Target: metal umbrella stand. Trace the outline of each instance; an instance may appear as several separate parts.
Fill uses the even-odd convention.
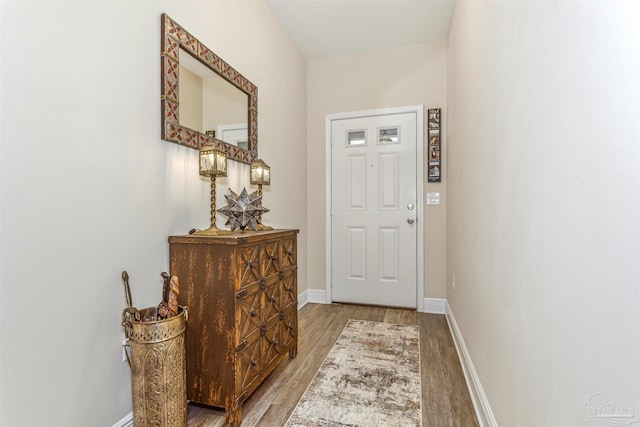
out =
[[[188,312],[186,307],[178,306],[176,315],[158,321],[158,306],[138,310],[130,305],[123,312],[123,324],[131,349],[131,354],[127,353],[127,357],[132,373],[132,392],[134,425],[138,427],[187,426],[186,370],[185,347],[184,337]],[[125,280],[129,304],[131,304],[127,280]]]

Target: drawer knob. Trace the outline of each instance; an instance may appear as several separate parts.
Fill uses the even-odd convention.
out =
[[[251,359],[250,362],[251,365],[254,366],[257,364],[257,363],[255,359]]]
[[[278,344],[277,340],[273,340],[272,343],[273,346],[277,346]]]
[[[274,255],[271,255],[270,258],[272,261],[276,261],[277,259],[278,258]]]
[[[293,252],[291,251],[287,251],[287,255],[290,256],[294,255],[293,254]]]
[[[251,309],[250,312],[250,316],[254,317],[255,315],[256,317],[256,313],[255,309]]]
[[[275,297],[271,297],[270,300],[272,303],[276,303],[277,299]]]

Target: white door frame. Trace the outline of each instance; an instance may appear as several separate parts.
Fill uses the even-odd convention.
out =
[[[416,141],[416,186],[417,198],[416,217],[417,233],[416,264],[417,312],[424,312],[424,202],[423,197],[424,187],[423,162],[424,128],[424,105],[415,105],[413,106],[399,107],[341,113],[327,114],[325,120],[325,144],[326,150],[325,155],[326,197],[325,201],[326,211],[326,280],[325,289],[326,303],[332,303],[332,265],[332,243],[331,198],[332,161],[331,141],[332,121],[337,120],[406,113],[416,113],[417,136]]]

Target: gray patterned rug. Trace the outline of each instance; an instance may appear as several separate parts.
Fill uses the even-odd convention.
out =
[[[296,407],[286,425],[291,427],[298,426],[421,426],[421,399],[419,341],[418,327],[357,320],[350,320],[347,324]]]

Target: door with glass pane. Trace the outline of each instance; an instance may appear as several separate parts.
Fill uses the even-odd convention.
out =
[[[417,206],[417,140],[417,112],[402,113],[331,120],[331,295],[333,301],[389,306],[417,308]]]

